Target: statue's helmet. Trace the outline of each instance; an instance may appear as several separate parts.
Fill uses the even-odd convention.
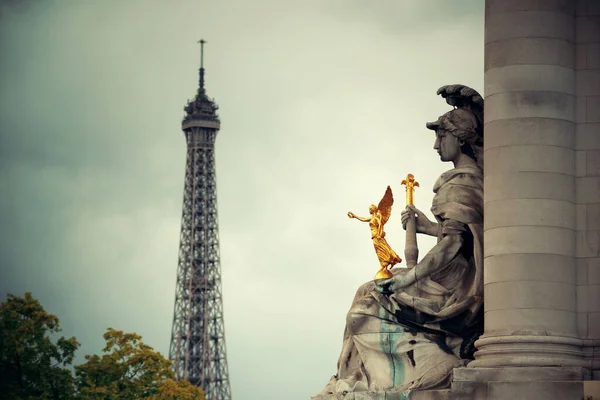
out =
[[[455,84],[457,85],[446,85],[437,90],[437,94],[442,96],[448,104],[455,108],[441,116],[435,121],[426,123],[426,127],[437,132],[441,130],[450,133],[459,139],[468,143],[473,151],[473,155],[479,167],[483,169],[483,143],[484,135],[483,122],[484,109],[483,99],[478,92],[473,89],[463,85]]]
[[[458,108],[448,112],[439,117],[436,121],[426,123],[427,128],[434,131],[443,130],[470,144],[481,145],[483,140],[479,133],[481,129],[478,121],[474,114],[470,110]]]

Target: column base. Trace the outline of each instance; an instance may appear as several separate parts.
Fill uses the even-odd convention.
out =
[[[483,335],[475,344],[478,349],[475,354],[475,360],[469,363],[468,368],[520,367],[590,367],[590,362],[584,359],[582,350],[583,340],[569,337],[524,335],[490,336]]]

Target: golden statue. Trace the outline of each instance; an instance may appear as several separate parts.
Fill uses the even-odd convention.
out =
[[[349,218],[355,218],[363,222],[368,222],[371,230],[372,238],[376,253],[380,263],[380,268],[374,279],[384,279],[391,278],[393,275],[390,270],[394,265],[403,261],[390,246],[387,242],[385,238],[384,226],[389,219],[391,214],[391,208],[393,204],[393,195],[390,187],[388,186],[385,193],[378,206],[370,205],[369,210],[371,217],[367,218],[358,217],[354,213],[350,212],[347,214]]]

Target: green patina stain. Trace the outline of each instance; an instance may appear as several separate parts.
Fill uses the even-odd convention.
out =
[[[402,356],[393,354],[392,349],[396,348],[396,343],[400,340],[404,333],[404,331],[400,325],[396,323],[391,323],[386,320],[390,316],[383,307],[379,307],[378,314],[381,322],[380,337],[380,347],[383,353],[388,354],[388,360],[390,364],[390,369],[392,373],[392,382],[395,387],[403,385],[405,376],[404,365],[402,361]]]
[[[402,400],[409,400],[409,397],[410,391],[404,391],[399,393],[399,399]]]

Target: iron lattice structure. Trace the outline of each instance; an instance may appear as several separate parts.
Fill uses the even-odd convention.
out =
[[[231,395],[226,354],[222,299],[215,167],[215,139],[221,124],[217,114],[218,107],[206,94],[204,86],[204,69],[201,61],[199,90],[195,98],[186,105],[182,127],[187,143],[187,154],[182,219],[173,324],[169,355],[177,379],[185,379],[194,385],[202,388],[208,400],[230,400]]]

